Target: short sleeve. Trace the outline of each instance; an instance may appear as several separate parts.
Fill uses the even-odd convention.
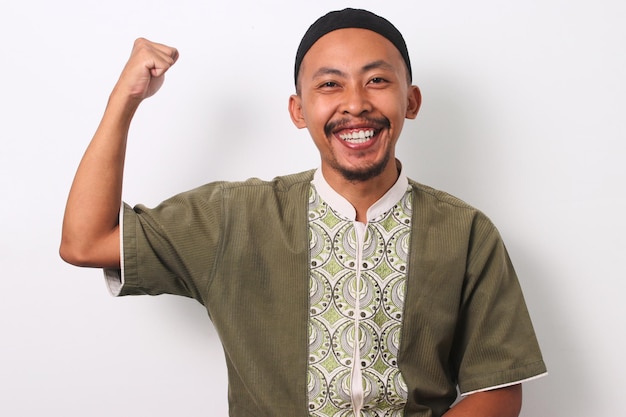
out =
[[[544,374],[546,370],[518,279],[504,244],[498,232],[488,219],[480,214],[474,223],[459,319],[459,322],[453,350],[453,360],[457,363],[459,388],[462,394],[510,385]]]
[[[221,205],[218,185],[207,185],[173,197],[153,208],[148,208],[142,205],[132,207],[127,204],[123,204],[121,218],[121,241],[122,255],[121,270],[105,270],[105,277],[110,290],[115,295],[151,295],[168,294],[179,295],[193,298],[204,304],[205,294],[216,257],[217,247],[221,236],[219,222]]]

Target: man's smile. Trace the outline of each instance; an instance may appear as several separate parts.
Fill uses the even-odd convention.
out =
[[[360,145],[365,144],[373,140],[384,129],[390,127],[390,123],[388,119],[384,118],[369,118],[365,120],[361,119],[357,121],[344,119],[336,121],[330,122],[325,126],[325,132],[328,137],[334,137],[340,139],[345,145]]]
[[[364,143],[368,141],[375,135],[376,131],[373,129],[354,129],[356,130],[351,130],[339,132],[337,136],[344,141],[354,144],[360,144]]]

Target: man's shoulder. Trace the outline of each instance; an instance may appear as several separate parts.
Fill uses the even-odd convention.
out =
[[[263,188],[265,187],[273,189],[277,191],[286,191],[296,186],[303,185],[307,185],[311,183],[315,170],[308,170],[302,172],[289,174],[285,175],[277,176],[270,180],[265,180],[255,177],[240,181],[222,183],[225,189],[235,189],[243,187],[258,187]]]
[[[414,217],[414,231],[435,239],[434,242],[442,243],[445,247],[445,253],[452,254],[454,246],[463,253],[482,247],[490,248],[501,244],[502,239],[497,228],[488,216],[482,211],[451,194],[417,182],[409,180],[413,195],[412,206]],[[466,244],[471,246],[465,248]]]
[[[461,199],[449,193],[409,179],[409,185],[411,186],[413,194],[413,208],[419,213],[419,217],[426,222],[443,222],[452,226],[475,228],[487,231],[496,231],[497,229],[490,219],[484,212]]]
[[[455,209],[473,211],[477,211],[477,209],[463,200],[449,193],[418,182],[411,179],[408,179],[409,184],[418,200],[418,202],[422,202],[426,204],[436,204],[450,207],[450,208]]]
[[[276,192],[287,191],[301,185],[307,186],[313,180],[314,169],[302,172],[278,176],[270,180],[266,180],[256,177],[252,177],[244,180],[236,181],[216,181],[207,183],[198,187],[182,193],[179,195],[188,198],[206,198],[210,196],[221,196],[226,193],[226,194],[242,192]]]
[[[256,177],[251,177],[244,180],[234,181],[216,181],[210,182],[188,191],[186,193],[201,193],[215,191],[235,190],[241,188],[274,188],[280,190],[286,190],[295,185],[311,183],[315,169],[296,173],[276,176],[270,180],[266,180]]]

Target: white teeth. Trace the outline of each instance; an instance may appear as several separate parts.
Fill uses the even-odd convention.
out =
[[[374,136],[374,130],[362,130],[353,132],[349,133],[345,133],[338,136],[345,141],[349,141],[352,143],[362,143],[366,142],[370,138]]]

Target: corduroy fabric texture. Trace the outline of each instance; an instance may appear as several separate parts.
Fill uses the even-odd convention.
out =
[[[121,294],[176,294],[195,298],[205,306],[221,338],[228,368],[230,416],[307,416],[308,291],[309,247],[306,216],[312,171],[278,178],[268,182],[255,179],[236,183],[213,183],[174,197],[153,209],[124,206],[124,260],[126,281]],[[398,356],[400,369],[408,386],[408,402],[405,408],[405,417],[437,417],[446,412],[456,396],[456,385],[466,392],[522,380],[544,373],[545,367],[517,278],[497,230],[482,213],[450,195],[410,181],[413,191],[413,223],[403,326]]]

